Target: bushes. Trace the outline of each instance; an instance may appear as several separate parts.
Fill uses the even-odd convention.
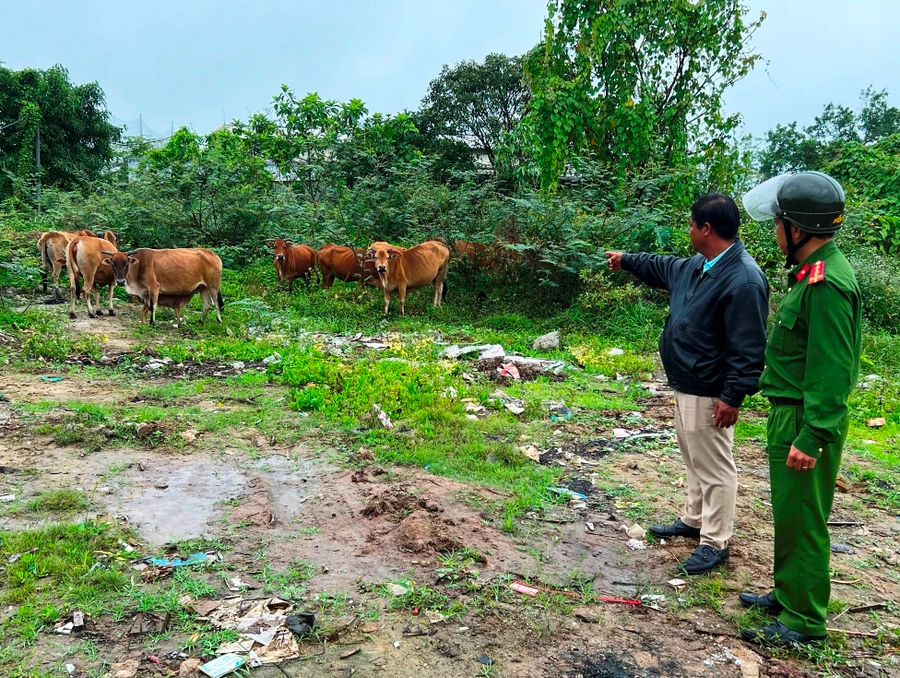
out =
[[[861,250],[850,255],[849,259],[855,270],[861,290],[864,316],[875,327],[895,333],[900,326],[900,279],[897,272],[900,261],[892,257],[882,256],[870,250]]]

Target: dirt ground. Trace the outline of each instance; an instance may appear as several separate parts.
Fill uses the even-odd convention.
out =
[[[721,584],[721,611],[686,600],[692,589],[677,590],[667,583],[694,545],[682,539],[632,551],[622,527],[636,511],[667,520],[677,514],[683,494],[683,468],[672,442],[671,398],[666,394],[646,398],[639,424],[627,412],[606,412],[616,423],[593,429],[575,419],[557,424],[567,441],[560,450],[542,455],[540,463],[565,466],[568,488],[588,495],[545,514],[527,514],[513,535],[498,529],[490,508],[504,497],[497,492],[406,469],[381,469],[367,450],[359,450],[348,466],[321,452],[322,440],[281,449],[263,445],[253,454],[238,446],[210,445],[201,438],[181,450],[110,447],[96,451],[60,446],[18,417],[16,405],[45,401],[115,403],[134,397],[127,384],[118,386],[101,376],[68,375],[58,383],[42,382],[37,374],[0,375],[0,390],[13,405],[0,420],[0,485],[28,498],[48,489],[81,489],[96,506],[73,520],[105,514],[136,529],[146,553],[160,552],[173,542],[202,537],[222,545],[224,571],[215,582],[220,598],[239,595],[228,590],[227,579],[240,578],[249,599],[266,597],[259,551],[264,550],[266,566],[278,572],[301,560],[316,566],[307,588],[317,595],[345,596],[345,606],[332,612],[335,632],[327,642],[301,644],[299,659],[254,669],[253,676],[292,676],[564,676],[592,678],[639,676],[820,676],[814,665],[797,658],[782,658],[736,639],[737,593],[743,590],[766,591],[772,580],[772,543],[765,453],[756,443],[741,444],[735,454],[740,473],[736,534]],[[527,596],[504,596],[488,609],[471,608],[460,617],[436,623],[410,610],[387,611],[385,599],[378,620],[367,621],[354,613],[376,586],[401,579],[435,587],[442,579],[438,553],[464,549],[479,553],[479,582],[529,578],[549,587],[568,585],[576,573],[599,595],[630,599],[646,594],[666,597],[637,606],[601,602],[572,611],[551,607],[541,609]],[[833,554],[833,596],[854,607],[883,602],[879,623],[896,627],[900,584],[897,577],[900,522],[872,505],[863,486],[835,496],[833,539],[853,552]],[[107,663],[137,662],[137,675],[180,675],[182,638],[175,633],[159,647],[160,665],[150,661],[142,639],[123,632],[127,623],[100,617],[87,628]],[[848,636],[848,653],[859,660],[842,672],[849,676],[900,676],[895,654],[872,659],[864,637]],[[845,613],[828,626],[863,633],[872,632],[871,612]],[[0,518],[0,531],[34,528],[42,519],[7,515]],[[111,357],[132,349],[132,341],[123,336],[110,337]],[[43,640],[48,667],[58,659],[61,646],[51,638]],[[77,330],[95,332],[112,327],[107,320],[93,320]],[[631,430],[630,438],[616,439],[613,427]],[[615,493],[615,487],[633,488],[633,493]]]

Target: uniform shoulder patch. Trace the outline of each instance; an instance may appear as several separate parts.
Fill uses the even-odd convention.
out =
[[[821,260],[812,265],[807,283],[811,285],[825,280],[825,262]]]

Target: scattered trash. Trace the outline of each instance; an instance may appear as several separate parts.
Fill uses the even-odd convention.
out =
[[[539,337],[534,341],[532,349],[535,351],[539,351],[554,350],[560,348],[560,335],[559,331],[554,331]]]
[[[639,524],[635,523],[628,527],[623,524],[622,528],[631,539],[638,540],[644,540],[646,535],[645,530]]]
[[[378,419],[381,423],[384,428],[390,431],[394,426],[386,413],[382,409],[379,404],[373,404],[373,410],[376,414]]]
[[[393,642],[393,646],[395,649],[399,649],[400,645],[400,641],[395,641]]]
[[[55,377],[41,376],[41,381],[45,382],[54,383],[58,382],[63,381],[64,377]]]
[[[143,612],[138,614],[134,617],[127,633],[129,635],[157,634],[164,633],[169,626],[171,619],[170,613],[155,613]]]
[[[501,376],[507,376],[514,380],[521,380],[521,376],[518,369],[514,363],[510,362],[511,363],[501,364],[497,369],[498,374]]]
[[[486,408],[481,404],[476,402],[472,399],[464,399],[465,404],[464,408],[466,412],[477,414],[480,414],[486,412]]]
[[[887,422],[883,416],[878,418],[874,418],[867,420],[866,425],[871,428],[880,428],[885,426]]]
[[[178,567],[199,564],[213,559],[205,552],[199,552],[191,554],[187,559],[174,558],[176,559],[154,558],[148,558],[144,560],[157,567]]]
[[[315,626],[315,617],[314,613],[306,612],[301,612],[296,614],[288,616],[285,621],[285,627],[298,637],[302,638],[309,635]]]
[[[341,654],[339,657],[340,660],[346,659],[360,652],[362,647],[357,647],[347,651]]]
[[[8,563],[12,564],[16,562],[21,559],[23,555],[37,552],[38,549],[36,547],[24,552],[20,552],[9,555]]]
[[[61,625],[55,626],[55,633],[59,634],[70,635],[75,625],[71,622],[68,622]]]
[[[246,365],[243,361],[236,361],[231,364],[232,368],[236,370],[241,370],[245,369]]]
[[[548,408],[551,415],[551,420],[567,419],[571,418],[572,412],[562,400],[558,402],[552,402],[548,403]]]
[[[135,433],[138,438],[146,438],[157,430],[157,426],[155,423],[147,422],[142,422],[135,425]]]
[[[510,402],[504,403],[505,408],[507,409],[515,415],[521,415],[526,409],[521,405],[514,401],[515,402]]]
[[[654,603],[667,601],[666,595],[660,594],[645,594],[641,596],[641,601]]]
[[[445,615],[437,611],[433,610],[426,610],[425,615],[431,624],[441,623],[446,619]]]
[[[571,597],[580,598],[579,594],[571,592],[551,589],[534,585],[528,585],[519,581],[515,581],[509,585],[510,589],[519,593],[533,597],[537,596],[539,592],[561,595]]]
[[[678,590],[686,586],[686,582],[684,580],[675,578],[677,579],[672,579],[667,582],[669,585]]]
[[[626,352],[622,349],[618,348],[610,348],[604,352],[609,356],[621,356]]]
[[[409,589],[405,587],[398,584],[393,584],[388,588],[393,596],[402,596],[408,593]]]
[[[446,398],[452,399],[456,399],[458,395],[457,390],[452,386],[448,386],[444,391],[442,395]]]
[[[470,630],[470,627],[462,626],[464,627],[460,627],[456,630],[460,633],[466,632],[466,631]]]
[[[625,545],[632,550],[644,550],[647,548],[647,544],[644,541],[636,539],[630,539]]]
[[[541,452],[536,446],[532,445],[525,446],[521,446],[518,448],[521,453],[528,458],[535,462],[539,462]]]
[[[618,439],[624,439],[640,433],[639,431],[629,430],[621,428],[614,428],[613,433],[614,437]]]
[[[202,659],[198,658],[189,658],[182,662],[179,668],[178,678],[189,678],[195,675],[202,663]]]
[[[66,665],[65,663],[65,669],[67,673],[71,675],[75,670],[75,666],[71,663],[67,663]]]
[[[585,524],[586,530],[591,532],[595,531],[595,527],[593,522],[586,522]]]
[[[131,659],[126,661],[112,664],[109,668],[109,674],[106,674],[112,678],[133,678],[137,673],[140,667],[140,659]]]
[[[480,353],[479,360],[487,360],[495,358],[504,358],[506,353],[504,348],[500,345],[491,345]]]
[[[549,487],[548,491],[561,495],[568,496],[571,498],[582,500],[586,499],[588,497],[586,495],[576,492],[567,488]]]
[[[0,502],[5,503],[7,503],[14,502],[16,498],[16,494],[7,494],[3,495],[0,495]]]
[[[481,654],[477,659],[478,662],[486,666],[490,666],[493,664],[493,660],[486,654]]]
[[[263,363],[267,365],[278,365],[282,360],[282,356],[276,352],[271,355],[263,359]]]
[[[191,443],[195,442],[199,434],[199,431],[192,429],[184,431],[179,436],[187,443]]]
[[[856,553],[855,549],[845,544],[837,543],[832,543],[830,549],[832,553],[838,553],[852,555]]]
[[[73,626],[72,630],[76,632],[83,631],[85,626],[84,621],[83,613],[77,610],[73,611],[73,615],[72,622]]]
[[[840,477],[837,477],[835,483],[836,488],[842,493],[850,492],[853,488],[852,484]]]
[[[235,671],[246,663],[245,658],[235,654],[226,654],[199,667],[199,671],[205,674],[211,678],[219,678]]]

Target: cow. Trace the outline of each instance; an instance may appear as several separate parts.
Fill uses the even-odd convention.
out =
[[[224,304],[220,290],[222,270],[222,260],[212,251],[200,248],[158,249],[141,248],[127,252],[111,252],[109,257],[102,262],[111,266],[116,284],[125,288],[126,292],[140,298],[149,309],[151,326],[154,322],[161,295],[166,303],[178,304],[179,308],[198,292],[204,301],[200,323],[204,322],[210,306],[215,306],[217,321],[221,323]],[[187,301],[172,299],[176,297],[187,297]]]
[[[467,241],[453,240],[452,249],[455,254],[468,258],[473,266],[481,268],[493,268],[496,264],[497,257],[494,248],[481,243],[471,242]]]
[[[55,298],[60,299],[59,279],[62,270],[66,263],[66,246],[77,236],[97,236],[93,231],[82,230],[74,233],[58,231],[50,231],[42,233],[37,244],[42,264],[42,291],[46,294],[48,287],[48,272],[53,282]]]
[[[366,257],[366,249],[353,248],[331,244],[327,244],[318,250],[317,257],[322,278],[322,289],[328,289],[333,285],[335,278],[345,282],[358,281],[379,288],[380,284],[373,262]]]
[[[391,294],[394,290],[398,291],[401,317],[405,314],[405,300],[407,290],[433,285],[434,289],[433,307],[439,307],[446,295],[447,289],[445,280],[449,261],[449,249],[438,241],[428,241],[406,250],[383,243],[372,243],[368,250],[368,258],[373,261],[384,293],[385,304],[384,313],[388,312]]]
[[[173,295],[159,294],[157,302],[157,307],[167,307],[173,309],[176,319],[176,327],[180,326],[181,320],[180,314],[181,308],[189,304],[192,299],[195,295],[196,292],[185,295]],[[142,300],[141,321],[146,323],[146,316],[150,309],[149,303]]]
[[[115,315],[113,304],[114,281],[112,268],[105,262],[105,255],[116,251],[116,246],[114,242],[94,236],[81,235],[72,239],[66,247],[66,262],[70,283],[70,307],[69,318],[76,319],[75,301],[78,296],[78,277],[84,277],[83,291],[89,317],[96,317],[91,304],[91,294],[94,295],[95,304],[99,307],[99,286],[108,285],[108,312],[111,317]],[[102,310],[98,308],[97,316],[103,317]]]
[[[290,240],[278,239],[269,239],[264,242],[274,248],[274,258],[273,262],[278,276],[279,283],[288,282],[288,291],[292,292],[293,281],[297,278],[302,278],[308,285],[311,281],[311,277],[316,265],[317,258],[316,251],[306,245],[293,245]]]

